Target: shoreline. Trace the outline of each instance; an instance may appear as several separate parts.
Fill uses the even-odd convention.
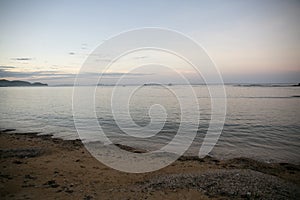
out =
[[[225,160],[220,160],[210,157],[203,158],[183,156],[169,166],[157,171],[143,174],[131,174],[117,171],[104,165],[91,156],[84,147],[80,140],[65,140],[54,138],[50,135],[36,135],[39,133],[12,133],[13,129],[0,130],[0,162],[1,170],[0,175],[1,185],[0,189],[1,199],[37,199],[41,196],[45,196],[45,199],[65,198],[86,199],[199,199],[232,199],[249,198],[296,199],[300,197],[300,165],[285,163],[264,163],[246,158],[237,158]],[[119,148],[137,153],[143,153],[143,150],[118,144]]]

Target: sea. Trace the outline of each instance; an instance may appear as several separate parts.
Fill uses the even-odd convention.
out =
[[[219,159],[227,159],[244,157],[266,162],[284,162],[300,164],[300,87],[263,85],[225,85],[226,97],[226,113],[225,120],[220,137],[209,155]],[[129,122],[126,130],[132,130],[135,134],[127,136],[119,125],[112,110],[112,95],[117,87],[119,93],[126,94],[137,86],[100,86],[96,88],[91,86],[78,86],[83,91],[94,90],[94,112],[85,112],[83,105],[76,113],[82,111],[81,116],[87,122],[86,126],[89,126],[89,119],[96,118],[102,130],[112,142],[146,149],[150,151],[159,149],[168,144],[175,136],[181,125],[182,107],[174,91],[179,91],[181,95],[181,102],[185,102],[184,108],[192,108],[190,98],[196,98],[200,115],[196,136],[185,155],[197,155],[207,132],[211,116],[211,98],[205,85],[193,85],[192,88],[195,93],[194,97],[190,95],[184,95],[190,86],[182,85],[170,85],[166,87],[158,85],[146,85],[138,88],[123,105],[128,105],[131,120],[135,123],[133,127]],[[37,132],[41,134],[50,134],[54,137],[70,140],[79,138],[74,122],[73,87],[4,87],[0,88],[0,129],[16,129],[15,133],[26,133]],[[162,126],[155,136],[143,137],[142,129],[136,129],[136,127],[146,127],[154,121]],[[164,114],[155,115],[149,111],[153,105],[159,105]],[[98,136],[85,138],[81,135],[85,142],[94,142]],[[121,115],[117,118],[126,124],[129,116]],[[189,128],[182,130],[188,136],[193,134]],[[194,116],[193,109],[187,109],[186,114]]]

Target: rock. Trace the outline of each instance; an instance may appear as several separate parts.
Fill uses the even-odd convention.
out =
[[[59,183],[58,185],[55,180],[49,180],[51,181],[47,181],[47,182],[42,185],[44,185],[48,186],[52,188],[56,188],[59,187]]]
[[[83,199],[84,200],[92,200],[93,198],[93,196],[87,195],[85,195]]]
[[[146,153],[149,151],[142,149],[136,148],[125,145],[119,144],[113,144],[123,150],[134,153]]]
[[[1,131],[0,132],[0,133],[4,133],[9,132],[16,131],[16,129],[5,129]]]
[[[22,164],[24,162],[17,160],[12,162],[15,164]]]
[[[25,175],[24,178],[26,179],[30,179],[34,180],[38,178],[36,177],[34,177],[29,174],[27,175]]]

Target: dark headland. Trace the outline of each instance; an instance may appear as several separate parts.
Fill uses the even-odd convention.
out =
[[[48,84],[37,82],[32,83],[25,81],[15,80],[11,81],[3,79],[1,79],[0,82],[0,87],[18,87],[22,86],[20,87],[37,86],[48,86]]]

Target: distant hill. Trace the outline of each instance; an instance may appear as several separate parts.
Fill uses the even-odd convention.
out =
[[[18,80],[10,81],[3,79],[1,79],[0,82],[0,87],[9,87],[24,86],[48,86],[48,84],[46,84],[38,82],[31,83],[26,81],[22,81]]]

